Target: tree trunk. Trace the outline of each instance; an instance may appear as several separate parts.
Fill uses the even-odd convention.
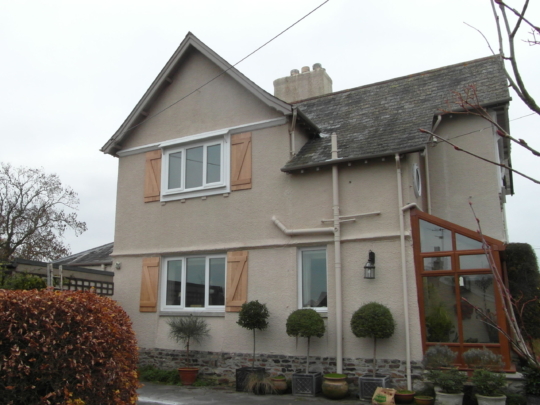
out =
[[[309,356],[310,342],[310,338],[308,337],[307,351],[306,368],[306,374],[310,373],[309,372]]]
[[[377,340],[378,339],[374,338],[374,346],[373,363],[373,377],[376,377],[377,367],[376,350],[376,346]]]
[[[255,337],[256,329],[253,329],[253,353],[252,364],[252,368],[254,368],[255,358],[255,351],[256,353],[255,346],[256,341]]]

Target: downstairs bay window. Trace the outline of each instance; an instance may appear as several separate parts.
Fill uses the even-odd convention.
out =
[[[161,310],[188,310],[192,311],[203,310],[225,311],[226,257],[223,255],[213,255],[211,256],[194,256],[167,258],[163,260],[161,280]]]
[[[424,351],[432,345],[446,345],[458,354],[457,361],[463,365],[461,355],[469,349],[486,347],[498,354],[502,355],[508,370],[511,366],[508,342],[501,333],[489,323],[495,323],[506,331],[506,321],[496,282],[483,248],[480,236],[475,232],[433,216],[415,210],[410,212],[413,231],[414,251],[420,316]],[[501,266],[499,251],[504,249],[503,243],[494,239],[484,237],[491,249],[495,263],[496,271],[501,275]]]

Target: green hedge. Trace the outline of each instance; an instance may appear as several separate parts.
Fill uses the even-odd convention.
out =
[[[518,310],[524,305],[523,312],[523,316],[519,320],[524,334],[532,339],[540,339],[540,303],[538,299],[540,296],[540,276],[536,254],[531,246],[525,243],[511,243],[506,246],[505,252],[510,292],[514,299],[518,300]],[[516,311],[518,318],[520,311]]]

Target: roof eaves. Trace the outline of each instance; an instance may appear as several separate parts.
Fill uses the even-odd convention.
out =
[[[360,160],[369,159],[380,158],[384,157],[393,156],[396,154],[405,154],[417,152],[425,150],[425,145],[421,146],[408,149],[384,152],[385,153],[374,154],[358,156],[348,158],[344,158],[332,159],[320,162],[311,163],[289,167],[286,166],[280,169],[283,172],[289,173],[290,172],[306,169],[331,165],[351,162]]]

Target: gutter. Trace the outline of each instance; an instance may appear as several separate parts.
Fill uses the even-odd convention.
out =
[[[346,163],[360,160],[369,159],[388,157],[394,156],[396,154],[405,154],[423,151],[425,148],[425,144],[414,148],[381,153],[380,154],[364,155],[355,157],[345,158],[340,158],[339,161],[341,163]],[[280,169],[283,172],[288,173],[299,170],[319,167],[326,166],[334,164],[333,159],[329,159],[318,162],[300,165],[289,167],[285,166]]]

